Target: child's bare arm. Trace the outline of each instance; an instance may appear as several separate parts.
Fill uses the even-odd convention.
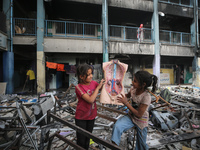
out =
[[[142,117],[145,111],[148,106],[149,105],[144,104],[140,104],[139,108],[137,110],[131,106],[131,103],[130,105],[127,99],[127,97],[125,97],[121,94],[122,95],[117,97],[118,102],[120,102],[127,106],[128,108],[135,116],[139,118]]]
[[[89,103],[93,103],[95,100],[99,92],[99,91],[102,87],[105,81],[103,78],[101,81],[91,96],[90,96],[86,93],[82,95],[82,98]]]

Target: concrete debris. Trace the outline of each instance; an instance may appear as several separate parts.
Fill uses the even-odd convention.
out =
[[[58,150],[63,149],[70,150],[77,149],[81,149],[76,143],[76,130],[91,138],[90,143],[90,149],[96,150],[115,149],[129,150],[134,148],[135,142],[135,129],[133,128],[125,132],[122,136],[120,146],[113,145],[110,140],[112,132],[112,128],[117,119],[124,115],[128,112],[127,108],[123,106],[111,105],[107,104],[103,105],[97,102],[98,112],[95,123],[95,126],[92,134],[85,131],[75,125],[75,115],[77,100],[74,90],[66,90],[68,91],[58,92],[54,91],[32,96],[33,95],[19,95],[15,94],[11,95],[0,94],[0,149],[16,149],[18,146],[20,150],[33,149],[41,150],[46,149]],[[195,150],[200,149],[200,88],[189,86],[162,86],[156,94],[152,94],[152,102],[149,108],[149,112],[150,116],[147,140],[150,149],[155,150],[153,149],[163,150],[168,149],[172,150],[191,149]],[[70,86],[71,89],[74,86]]]

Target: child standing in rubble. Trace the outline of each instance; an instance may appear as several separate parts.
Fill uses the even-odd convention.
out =
[[[148,149],[148,145],[146,143],[147,132],[148,122],[149,117],[148,108],[151,102],[151,98],[150,94],[147,89],[148,87],[152,86],[152,92],[156,92],[155,91],[157,87],[157,77],[154,75],[146,71],[139,71],[134,75],[134,79],[132,82],[133,86],[128,93],[124,96],[122,95],[117,97],[117,100],[125,105],[126,105],[129,110],[129,111],[128,115],[122,117],[122,118],[118,119],[113,128],[111,140],[112,140],[112,142],[118,145],[120,144],[120,140],[122,133],[133,127],[136,127],[137,131],[136,144],[135,150],[146,150]],[[132,105],[128,102],[127,98],[129,98],[132,97]],[[134,102],[134,107],[133,105]]]
[[[103,78],[99,84],[95,81],[92,80],[93,76],[93,67],[87,64],[82,64],[78,66],[77,71],[78,82],[79,84],[75,87],[75,91],[78,98],[78,102],[75,115],[75,121],[76,125],[92,133],[94,125],[95,119],[95,118],[97,115],[96,98],[99,92],[99,91],[104,83],[104,79]],[[86,149],[90,148],[89,147],[90,138],[89,138],[78,132],[76,132],[77,138],[77,144],[82,147]]]

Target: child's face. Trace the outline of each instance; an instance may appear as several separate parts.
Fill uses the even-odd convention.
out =
[[[92,69],[89,69],[87,72],[87,77],[85,74],[83,77],[83,79],[82,79],[85,84],[89,84],[92,80],[93,78]]]
[[[134,78],[132,82],[133,87],[135,88],[139,88],[140,87],[139,83],[135,77]]]

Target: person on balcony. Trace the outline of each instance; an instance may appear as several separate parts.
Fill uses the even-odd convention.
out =
[[[139,30],[136,32],[138,32],[137,37],[139,42],[142,42],[144,39],[144,33],[143,24],[140,24]]]

